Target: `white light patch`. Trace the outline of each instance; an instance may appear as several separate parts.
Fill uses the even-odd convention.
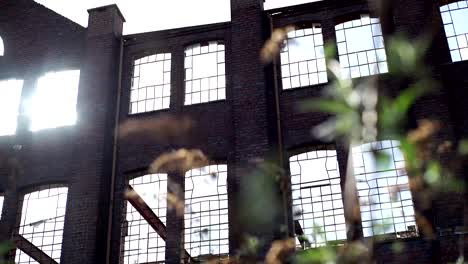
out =
[[[467,34],[468,32],[468,8],[464,8],[466,9],[462,9],[451,11],[450,11],[455,29],[456,34],[458,35],[463,34]]]
[[[23,80],[18,80],[13,79],[11,80],[0,81],[0,136],[9,135],[13,135],[16,131],[19,108],[21,97],[21,93],[23,85]]]
[[[79,82],[80,72],[79,70],[69,70],[71,71],[66,71],[47,73],[37,81],[37,87],[35,92],[28,107],[28,113],[31,119],[31,131],[37,131],[43,129],[74,125],[77,120],[76,106]]]
[[[4,56],[4,45],[3,40],[0,36],[0,56]]]
[[[316,58],[315,51],[315,46],[313,38],[314,37],[309,35],[309,36],[300,37],[289,40],[288,41],[289,54],[290,58],[290,63],[298,62],[300,61],[311,60]]]
[[[348,53],[358,52],[361,51],[374,49],[373,38],[372,34],[371,27],[370,25],[366,26],[363,26],[354,28],[350,28],[345,30]]]
[[[3,208],[4,198],[3,196],[0,196],[0,218],[1,220],[2,212]]]
[[[142,87],[150,86],[155,85],[162,85],[164,80],[163,76],[164,70],[164,63],[163,61],[153,62],[155,63],[142,64],[140,67],[140,81],[139,86]]]
[[[193,56],[193,78],[191,79],[200,79],[202,78],[216,76],[217,74],[217,54],[215,53],[208,53],[206,54],[205,54]]]

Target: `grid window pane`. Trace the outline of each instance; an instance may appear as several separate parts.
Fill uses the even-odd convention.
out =
[[[468,1],[463,0],[446,5],[440,7],[440,10],[449,47],[451,55],[452,61],[453,62],[468,60]]]
[[[386,55],[380,22],[378,18],[370,18],[369,15],[361,15],[361,18],[336,25],[336,35],[339,57],[340,64],[342,68],[342,74],[344,78],[356,78],[388,72]]]
[[[185,248],[192,257],[199,258],[203,258],[203,256],[216,255],[226,256],[229,252],[228,208],[227,187],[227,165],[211,165],[202,168],[194,169],[186,173],[185,180]]]
[[[22,201],[22,206],[21,221],[17,232],[23,237],[56,261],[60,262],[61,251],[64,222],[67,198],[68,188],[64,187],[53,187],[34,192],[25,195]],[[38,263],[20,250],[16,250],[15,263],[21,264],[24,263]]]
[[[39,78],[37,82],[37,86],[30,105],[28,111],[31,121],[31,131],[37,131],[43,129],[74,125],[77,119],[76,106],[78,91],[80,74],[80,70],[69,70],[71,71],[50,72]]]
[[[293,211],[296,225],[299,223],[301,229],[308,242],[302,242],[298,239],[298,245],[304,248],[325,246],[327,242],[334,241],[341,241],[346,240],[346,227],[345,222],[339,171],[337,159],[337,155],[335,150],[317,150],[290,157],[290,167],[293,205]]]
[[[134,61],[134,65],[132,82],[130,96],[130,114],[135,114],[165,109],[169,108],[170,104],[171,88],[171,53],[162,53],[160,54],[153,54]]]
[[[133,206],[127,201],[126,227],[124,225],[124,259],[123,263],[127,264],[164,262],[165,258],[165,242]],[[144,201],[166,226],[167,190],[167,174],[151,174],[132,179],[129,183],[134,190]]]
[[[213,41],[201,44],[197,44],[187,47],[185,51],[185,105],[189,105],[209,102],[212,101],[224,100],[226,98],[225,63],[224,43],[217,41]]]
[[[15,134],[17,125],[17,121],[20,103],[23,84],[23,80],[10,79],[12,80],[6,80],[0,81],[0,136],[9,135]]]
[[[360,202],[363,231],[366,237],[383,234],[393,234],[397,237],[417,236],[417,229],[411,193],[408,183],[408,178],[405,168],[405,161],[399,147],[400,143],[397,141],[386,140],[365,144],[352,148],[352,153],[354,172],[358,194]],[[375,153],[388,156],[391,161],[387,164],[376,162]]]
[[[280,55],[283,90],[319,84],[328,82],[323,44],[323,38],[320,24],[312,24],[311,27],[299,29],[288,33],[288,39],[284,41],[284,45]]]

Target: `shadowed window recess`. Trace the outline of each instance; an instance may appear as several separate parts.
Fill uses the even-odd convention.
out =
[[[226,87],[225,64],[225,44],[221,41],[209,41],[211,42],[201,43],[190,46],[185,49],[185,105],[189,105],[221,100],[226,99]]]
[[[368,15],[361,15],[359,19],[354,20],[339,24],[335,26],[338,51],[340,64],[342,68],[342,78],[352,78],[363,77],[388,72],[387,59],[381,27],[379,19],[371,17]]]
[[[313,24],[311,23],[288,33],[288,39],[284,41],[284,45],[280,53],[282,85],[283,89],[288,89],[324,83],[328,82],[323,40],[322,31],[320,24]]]
[[[0,56],[4,56],[4,43],[2,38],[0,35]]]
[[[389,234],[393,234],[397,237],[410,237],[417,236],[418,232],[416,224],[411,191],[409,187],[408,178],[405,168],[405,163],[403,155],[400,150],[400,141],[386,140],[365,144],[352,148],[352,156],[354,172],[360,204],[363,233],[365,237],[376,235]],[[387,161],[377,162],[377,155],[381,155]]]
[[[329,242],[346,241],[346,228],[344,214],[342,192],[340,184],[340,178],[336,150],[316,150],[290,157],[290,164],[291,182],[293,206],[293,214],[298,247],[305,248],[324,246]]]
[[[66,207],[68,187],[61,187],[49,186],[41,190],[26,194],[21,202],[22,204],[21,221],[18,230],[18,238],[14,238],[18,248],[16,252],[15,263],[19,264],[28,263],[40,263],[44,262],[48,262],[49,257],[59,264],[61,254],[63,231]],[[40,255],[34,253],[40,252]]]
[[[130,114],[134,114],[159,110],[170,108],[171,84],[171,53],[165,53],[163,54],[156,54],[139,59],[134,62],[133,76],[132,80],[130,102]]]
[[[27,105],[27,112],[31,120],[31,131],[36,131],[49,128],[54,128],[74,125],[77,120],[77,114],[76,107],[80,74],[80,70],[66,70],[68,71],[49,72],[38,79],[35,90]]]
[[[146,263],[164,263],[165,259],[165,244],[166,235],[165,231],[167,202],[167,174],[149,174],[130,180],[129,185],[135,193],[128,194],[126,221],[123,227],[124,241],[123,264]],[[132,200],[131,197],[139,196]],[[159,229],[154,226],[159,225]],[[138,203],[131,203],[134,201]]]
[[[449,47],[451,56],[453,62],[468,60],[468,1],[458,1],[440,7],[440,10]]]
[[[186,173],[185,180],[185,247],[191,257],[200,259],[212,257],[225,257],[229,252],[229,247],[228,208],[227,185],[227,165],[211,165],[205,167],[194,169]]]
[[[22,89],[23,85],[23,80],[9,79],[11,80],[1,80],[0,83],[0,136],[11,135],[15,134],[17,126],[17,121],[18,117],[21,98]]]

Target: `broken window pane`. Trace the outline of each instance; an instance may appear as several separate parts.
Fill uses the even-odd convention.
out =
[[[80,74],[80,70],[68,70],[70,71],[51,72],[47,73],[38,79],[36,89],[28,106],[28,111],[31,121],[31,131],[37,131],[42,129],[73,125],[76,123],[77,117],[76,107],[78,90]]]
[[[388,72],[387,61],[382,32],[380,23],[378,18],[372,18],[368,15],[361,15],[361,18],[343,23],[335,26],[338,51],[340,64],[342,69],[342,74],[343,78],[352,78],[363,77]]]
[[[292,193],[293,212],[298,246],[305,248],[325,246],[327,242],[336,241],[342,241],[346,240],[346,228],[339,171],[337,159],[337,155],[335,150],[317,150],[290,157],[290,166]]]
[[[185,105],[189,105],[203,103],[212,101],[223,100],[226,98],[225,61],[224,43],[217,41],[212,41],[205,43],[192,45],[186,48],[185,53]]]
[[[21,221],[18,230],[18,234],[22,236],[54,260],[60,262],[64,222],[66,208],[68,187],[57,187],[49,186],[49,187],[25,195],[22,201]],[[37,263],[25,253],[24,250],[16,250],[15,263],[19,264],[24,263]]]
[[[416,223],[411,192],[409,188],[408,177],[405,168],[405,161],[400,149],[400,141],[386,140],[365,144],[352,148],[352,156],[354,172],[360,204],[363,232],[365,237],[384,234],[395,234],[396,237],[404,237],[417,236],[418,233]],[[388,162],[377,162],[376,154],[388,160]]]
[[[0,35],[0,56],[4,56],[4,43],[2,38],[1,37]]]
[[[161,237],[150,225],[130,202],[127,202],[127,206],[126,221],[123,227],[124,241],[124,264],[145,263],[154,263],[158,261],[164,262],[165,258],[165,242]],[[166,201],[167,189],[167,174],[151,174],[132,179],[129,183],[134,190],[152,210],[155,215],[159,218],[164,225],[166,224],[166,211],[167,205]]]
[[[170,105],[171,87],[171,53],[165,53],[163,54],[156,54],[148,56],[135,60],[132,81],[130,99],[130,114],[135,114],[154,111],[164,109],[168,109]]]
[[[288,89],[324,83],[328,82],[325,57],[323,43],[323,38],[320,24],[311,24],[311,27],[301,28],[288,33],[288,39],[284,41],[284,46],[280,54],[281,66],[282,85],[283,89]]]
[[[202,258],[211,255],[227,255],[229,251],[228,205],[227,188],[227,165],[211,165],[202,168],[194,169],[186,173],[185,180],[185,248],[191,257]]]
[[[456,62],[466,60],[468,60],[468,1],[458,1],[440,7],[441,14],[448,43],[451,55],[452,62]]]
[[[20,103],[21,99],[21,95],[23,84],[23,80],[10,79],[12,80],[6,80],[0,81],[0,136],[9,135],[15,134],[16,130]]]

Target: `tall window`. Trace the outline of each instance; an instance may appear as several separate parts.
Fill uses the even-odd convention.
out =
[[[23,84],[23,80],[18,80],[13,79],[7,80],[0,81],[0,136],[9,135],[15,134],[17,125],[17,121],[19,109],[21,99],[21,95]]]
[[[317,150],[290,157],[290,168],[292,189],[293,211],[295,218],[295,225],[296,234],[304,236],[308,239],[301,243],[303,248],[323,246],[328,242],[346,240],[346,229],[339,173],[336,150]]]
[[[127,210],[126,219],[127,223],[124,231],[125,235],[124,254],[124,264],[165,262],[165,242],[161,237],[151,226],[147,221],[130,202],[127,202]],[[164,225],[166,224],[166,214],[167,174],[151,174],[133,179],[129,183],[134,190],[143,200]]]
[[[354,171],[360,203],[363,232],[365,237],[384,234],[395,234],[396,237],[405,237],[417,235],[417,229],[411,192],[409,187],[404,158],[399,148],[400,144],[398,141],[385,140],[366,144],[352,148],[352,154]],[[375,153],[387,156],[391,162],[383,162],[377,163]]]
[[[200,258],[211,255],[227,255],[229,251],[228,240],[229,233],[228,226],[228,209],[227,186],[227,165],[212,165],[201,168],[194,169],[186,173],[185,180],[185,248],[192,258]]]
[[[1,219],[3,207],[4,200],[4,196],[0,196],[0,219]]]
[[[349,21],[335,26],[340,65],[343,71],[343,77],[350,78],[362,77],[382,73],[388,72],[387,61],[386,55],[380,22],[378,18],[372,18],[368,15],[361,15],[360,19]]]
[[[312,24],[311,24],[295,30],[288,33],[288,39],[284,41],[284,46],[280,54],[281,62],[281,72],[283,89],[288,89],[324,83],[328,82],[327,75],[325,57],[324,52],[322,30],[320,24]]]
[[[440,9],[447,39],[451,55],[452,61],[456,62],[464,60],[468,60],[468,1],[460,1],[441,6]]]
[[[4,56],[4,43],[2,38],[1,37],[0,35],[0,56]]]
[[[37,131],[43,129],[74,125],[77,119],[76,106],[79,82],[80,72],[79,70],[68,70],[70,71],[51,72],[47,73],[38,79],[36,89],[31,100],[31,103],[29,107],[29,113],[31,121],[31,131]]]
[[[223,42],[219,41],[214,41],[210,42],[198,44],[190,46],[185,49],[185,105],[189,105],[209,102],[211,101],[224,100],[226,96],[225,56],[225,46]]]
[[[64,222],[67,198],[68,188],[64,187],[50,187],[31,193],[25,195],[22,201],[22,207],[21,220],[19,228],[19,234],[54,260],[60,262]],[[26,263],[37,263],[24,252],[28,251],[24,249],[16,251],[15,263],[19,264]]]
[[[134,62],[133,78],[132,81],[130,103],[130,114],[134,114],[164,109],[169,108],[171,91],[171,53],[166,53],[164,54],[156,54],[139,59]]]

